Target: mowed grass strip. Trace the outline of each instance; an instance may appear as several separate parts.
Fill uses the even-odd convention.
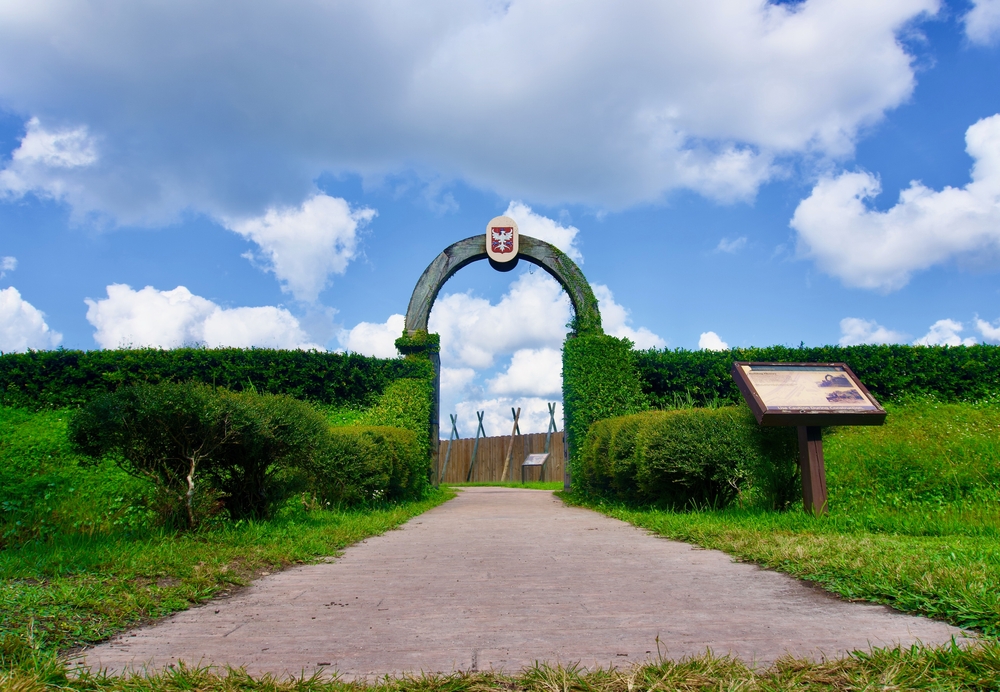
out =
[[[524,483],[513,481],[480,482],[454,483],[442,484],[443,486],[456,488],[467,487],[501,487],[542,490],[562,490],[564,486],[562,480],[557,481],[528,481]]]
[[[343,682],[336,680],[334,670],[309,678],[286,679],[266,675],[253,677],[240,668],[223,671],[179,666],[147,675],[109,676],[94,673],[68,678],[63,671],[45,676],[42,670],[0,670],[0,689],[24,692],[54,688],[92,692],[129,692],[140,690],[171,692],[179,690],[297,692],[313,691],[348,692],[631,692],[723,690],[761,691],[802,690],[992,690],[1000,688],[1000,643],[984,642],[970,647],[908,648],[881,649],[820,663],[790,658],[782,659],[766,670],[752,669],[736,658],[706,654],[677,661],[663,660],[651,665],[585,672],[579,667],[539,664],[513,675],[490,672],[410,676],[378,679],[366,682]]]
[[[565,498],[664,536],[724,551],[736,557],[807,579],[847,598],[883,603],[904,611],[930,616],[995,637],[1000,636],[1000,421],[1000,409],[994,404],[943,404],[931,401],[916,401],[889,407],[887,425],[877,428],[842,428],[824,432],[824,442],[830,501],[830,515],[817,518],[806,514],[797,506],[785,512],[746,508],[678,512],[611,504],[592,499]]]
[[[249,583],[255,577],[298,563],[306,563],[333,555],[348,545],[391,529],[451,497],[453,493],[441,489],[423,501],[344,512],[321,510],[306,511],[292,504],[273,521],[226,524],[195,533],[152,533],[144,536],[86,535],[55,536],[0,552],[0,633],[15,636],[42,651],[60,651],[99,641],[126,628],[172,613]]]

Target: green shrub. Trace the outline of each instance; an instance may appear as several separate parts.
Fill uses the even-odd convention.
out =
[[[421,448],[429,458],[430,442],[430,415],[432,404],[433,391],[430,379],[408,379],[398,380],[388,385],[372,407],[357,419],[360,425],[402,428],[413,432]],[[428,472],[430,467],[428,460]]]
[[[370,406],[392,381],[402,378],[432,378],[429,362],[410,359],[379,359],[359,355],[290,350],[225,348],[221,349],[185,348],[167,350],[143,348],[88,351],[63,350],[0,354],[0,405],[33,409],[79,406],[100,394],[114,391],[123,386],[145,383],[196,381],[236,391],[247,390],[288,395],[301,400],[336,406]]]
[[[793,428],[760,428],[746,406],[711,409],[694,408],[665,411],[652,411],[597,421],[591,428],[579,456],[574,485],[583,494],[636,503],[678,508],[727,505],[739,497],[740,503],[784,508],[797,497],[797,442]]]
[[[224,414],[220,399],[210,387],[193,383],[181,384],[164,383],[159,385],[139,385],[98,397],[74,415],[69,424],[69,438],[75,451],[96,459],[109,457],[130,474],[151,481],[161,493],[161,513],[165,516],[183,513],[190,528],[200,522],[215,504],[212,490],[201,485],[201,473],[225,443],[232,439],[235,432]]]
[[[389,501],[419,498],[427,487],[427,460],[426,451],[413,431],[396,427],[376,426],[347,426],[330,428],[326,450],[317,459],[313,469],[312,488],[321,502],[339,506],[348,506],[380,501]]]
[[[603,335],[572,336],[565,341],[563,352],[563,402],[565,423],[571,455],[572,472],[576,477],[577,471],[574,460],[591,424],[597,420],[639,412],[649,407],[634,365],[632,343],[627,340]]]
[[[227,513],[233,520],[270,518],[283,502],[294,493],[305,489],[307,471],[325,450],[328,427],[324,416],[310,405],[287,396],[218,390],[223,412],[236,434],[218,449],[206,471],[206,476],[212,488],[220,492]]]
[[[981,400],[1000,393],[1000,347],[991,345],[959,346],[858,345],[853,346],[737,348],[725,351],[650,350],[635,352],[634,359],[642,384],[642,389],[652,406],[659,409],[669,408],[677,397],[692,396],[696,402],[707,402],[716,399],[736,403],[743,400],[730,374],[733,361],[794,362],[846,362],[876,397],[883,401],[905,399],[909,397],[932,396],[942,401],[970,401]]]
[[[107,456],[132,475],[151,481],[158,490],[154,503],[159,514],[168,522],[177,523],[179,513],[190,528],[224,506],[232,519],[267,518],[304,480],[304,473],[324,445],[327,427],[322,415],[307,404],[285,396],[231,392],[196,383],[129,386],[98,397],[78,411],[69,423],[69,438],[75,450],[97,460]]]

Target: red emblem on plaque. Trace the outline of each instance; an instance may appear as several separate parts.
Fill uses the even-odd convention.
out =
[[[498,254],[505,254],[514,252],[514,227],[493,227],[491,230],[491,235],[490,239],[492,252]]]
[[[493,267],[501,271],[507,271],[516,267],[519,249],[519,235],[517,222],[512,218],[505,216],[499,216],[494,218],[487,224],[485,249]]]

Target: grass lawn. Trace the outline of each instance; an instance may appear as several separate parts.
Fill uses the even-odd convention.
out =
[[[255,577],[294,563],[316,560],[364,537],[388,530],[453,495],[447,485],[423,502],[352,512],[309,511],[293,503],[271,522],[214,525],[190,535],[152,530],[139,502],[144,488],[112,467],[82,468],[65,445],[65,412],[30,413],[0,409],[0,675],[0,689],[157,690],[277,690],[364,689],[443,691],[636,692],[671,690],[944,689],[1000,689],[1000,481],[1000,406],[920,402],[889,407],[889,423],[883,428],[846,428],[826,432],[825,441],[831,514],[827,517],[737,507],[718,511],[674,512],[566,498],[667,536],[725,550],[735,556],[813,580],[846,597],[887,603],[903,610],[931,615],[985,633],[984,642],[970,647],[884,649],[822,664],[784,659],[768,670],[751,670],[737,660],[710,655],[627,670],[590,672],[544,665],[510,676],[489,673],[382,680],[363,686],[321,679],[297,680],[252,679],[239,669],[220,676],[201,669],[173,669],[151,677],[69,677],[56,654],[241,586]],[[562,482],[501,485],[561,490]]]

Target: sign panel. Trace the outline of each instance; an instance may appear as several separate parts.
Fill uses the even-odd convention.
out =
[[[733,364],[732,375],[760,425],[824,426],[835,425],[881,425],[887,414],[845,363],[756,363],[738,362]]]
[[[543,453],[541,454],[529,454],[525,459],[522,466],[542,466],[549,458],[549,453]]]
[[[487,236],[486,241],[487,254],[492,261],[499,263],[511,262],[517,258],[519,247],[518,226],[512,218],[505,216],[494,217],[488,224],[486,232]]]

